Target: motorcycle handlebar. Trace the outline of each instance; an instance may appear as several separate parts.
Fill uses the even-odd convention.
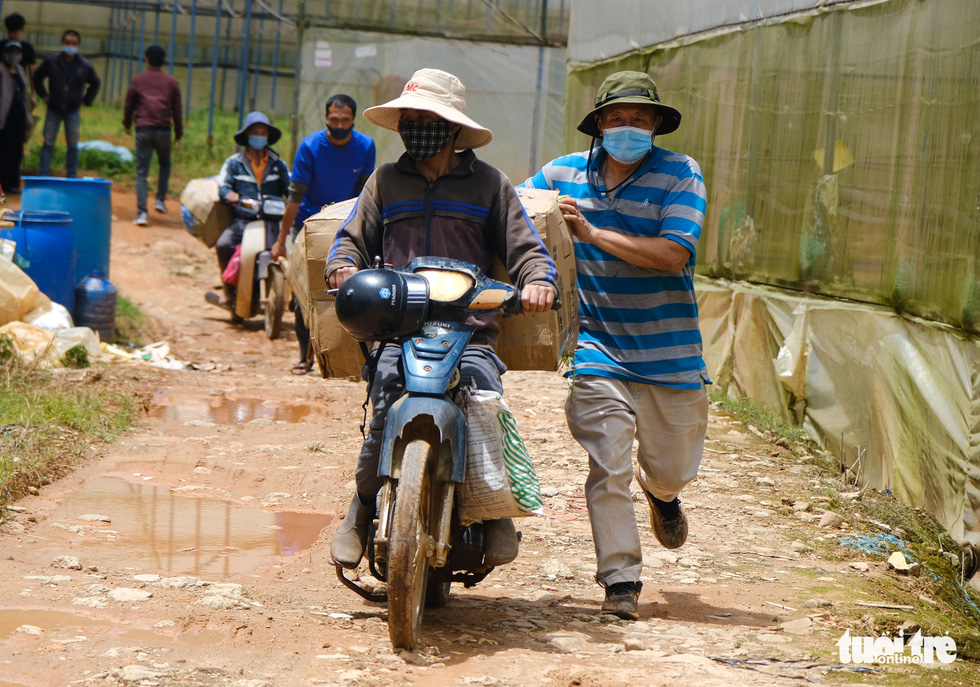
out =
[[[518,315],[523,312],[522,301],[522,293],[520,290],[516,290],[515,296],[511,302],[503,308],[503,313],[506,315]],[[559,311],[561,307],[561,300],[559,295],[556,295],[551,306],[550,310],[555,311]]]

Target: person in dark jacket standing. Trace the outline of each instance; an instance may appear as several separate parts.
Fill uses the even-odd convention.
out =
[[[21,45],[16,41],[6,39],[0,42],[0,187],[12,194],[19,194],[21,185],[20,169],[23,156],[24,140],[31,130],[31,119],[26,88],[26,76],[20,62],[22,54]]]
[[[147,71],[134,77],[131,82],[126,97],[123,126],[128,135],[135,120],[136,162],[136,189],[138,212],[133,224],[147,225],[147,179],[153,152],[156,151],[159,165],[159,178],[157,187],[155,208],[157,212],[165,214],[167,210],[165,202],[170,172],[171,138],[171,120],[173,124],[173,139],[179,148],[183,130],[181,107],[181,94],[177,80],[161,70],[166,56],[164,49],[156,44],[146,48],[144,59],[148,66]]]
[[[101,82],[90,62],[79,54],[80,34],[70,29],[63,32],[61,52],[45,59],[35,72],[33,82],[35,92],[48,104],[43,131],[44,141],[40,156],[40,176],[49,176],[54,145],[60,126],[64,122],[67,148],[66,177],[73,178],[77,176],[78,160],[78,145],[80,125],[80,108],[82,104],[90,107],[98,93]]]

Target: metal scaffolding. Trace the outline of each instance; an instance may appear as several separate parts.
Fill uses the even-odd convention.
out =
[[[208,132],[212,134],[215,108],[224,108],[227,72],[234,69],[234,91],[231,95],[231,107],[238,110],[240,123],[246,111],[266,106],[275,112],[278,82],[283,78],[295,80],[298,69],[296,58],[304,29],[319,28],[390,33],[425,37],[466,39],[507,44],[561,47],[566,43],[570,0],[335,0],[331,2],[310,2],[299,0],[97,0],[0,0],[0,14],[43,5],[89,6],[108,13],[107,25],[85,29],[102,40],[98,49],[86,52],[90,57],[105,60],[102,102],[119,102],[124,96],[130,79],[141,70],[142,54],[148,44],[161,44],[161,25],[169,24],[169,34],[162,37],[167,45],[169,74],[177,68],[186,70],[185,106],[188,114],[196,95],[200,99],[201,88],[211,88],[206,99],[209,114]],[[194,81],[202,70],[210,70],[210,79]],[[50,42],[56,38],[53,26],[43,37]],[[152,17],[152,38],[147,35],[147,15]],[[45,9],[43,22],[59,14]],[[197,33],[203,29],[211,40],[205,42]],[[266,89],[260,90],[260,77]]]

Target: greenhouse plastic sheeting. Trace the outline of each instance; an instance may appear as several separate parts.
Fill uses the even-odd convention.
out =
[[[683,0],[606,0],[600,3],[593,0],[575,0],[569,30],[568,57],[570,61],[593,62],[617,56],[641,46],[657,45],[680,38],[741,25],[747,22],[777,20],[784,15],[805,10],[821,10],[838,3],[855,2],[851,0]],[[613,16],[619,21],[608,21]]]
[[[361,116],[365,108],[397,98],[416,69],[430,67],[442,69],[458,76],[466,88],[466,115],[492,131],[495,139],[487,146],[477,150],[478,157],[502,170],[517,184],[561,152],[562,106],[565,76],[564,49],[522,46],[324,29],[304,30],[300,73],[298,139],[324,127],[324,104],[328,97],[339,92],[353,96],[358,106],[356,129],[376,139],[378,164],[395,161],[405,150],[397,133],[377,128]]]
[[[954,328],[919,319],[903,317],[886,308],[794,294],[772,288],[698,278],[697,289],[706,364],[716,386],[733,397],[749,396],[782,416],[783,421],[800,423],[827,449],[842,458],[852,473],[874,488],[891,491],[903,501],[932,513],[959,543],[980,543],[980,343]]]
[[[588,148],[588,139],[573,131],[606,75],[621,68],[647,70],[656,80],[663,100],[684,114],[679,131],[656,139],[661,147],[691,155],[700,163],[710,198],[696,263],[699,274],[766,284],[879,305],[980,333],[980,51],[980,17],[976,0],[889,0],[881,3],[835,4],[692,42],[639,47],[627,56],[597,64],[572,64],[567,86],[565,150]],[[609,10],[607,22],[627,22],[629,17]]]

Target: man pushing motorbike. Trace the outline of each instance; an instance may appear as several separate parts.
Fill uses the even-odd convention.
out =
[[[418,69],[397,99],[365,110],[364,117],[375,125],[399,133],[407,151],[396,162],[383,165],[367,180],[355,206],[335,238],[324,273],[331,288],[338,288],[354,272],[371,266],[376,256],[398,269],[421,255],[467,260],[489,275],[495,255],[500,257],[514,284],[522,290],[522,309],[530,313],[550,310],[557,292],[557,275],[554,263],[523,210],[513,185],[501,171],[477,159],[472,149],[491,143],[492,133],[465,115],[465,88],[458,78],[442,70]],[[384,481],[377,472],[387,411],[402,392],[403,384],[398,365],[400,350],[396,345],[383,348],[369,387],[374,412],[357,462],[356,487],[348,513],[332,542],[331,553],[336,562],[348,568],[356,568],[364,554],[370,524],[375,514],[376,496]],[[461,384],[502,393],[501,375],[506,369],[495,353],[498,329],[493,317],[480,321],[460,364]],[[519,539],[511,519],[485,521],[486,565],[497,566],[516,559]]]
[[[257,217],[255,212],[238,204],[243,197],[261,200],[263,196],[285,197],[288,192],[290,181],[288,168],[276,152],[269,147],[281,139],[281,131],[272,125],[266,115],[260,112],[251,112],[246,115],[242,129],[235,134],[234,141],[244,149],[225,159],[217,178],[220,200],[232,206],[235,220],[222,232],[215,246],[219,267],[223,274],[237,247],[242,243],[245,226]],[[223,301],[214,291],[204,295],[208,302],[232,310],[232,321],[241,321],[234,311],[235,287],[223,281],[224,297]],[[277,222],[268,222],[266,245],[270,246],[275,242],[279,229]]]

